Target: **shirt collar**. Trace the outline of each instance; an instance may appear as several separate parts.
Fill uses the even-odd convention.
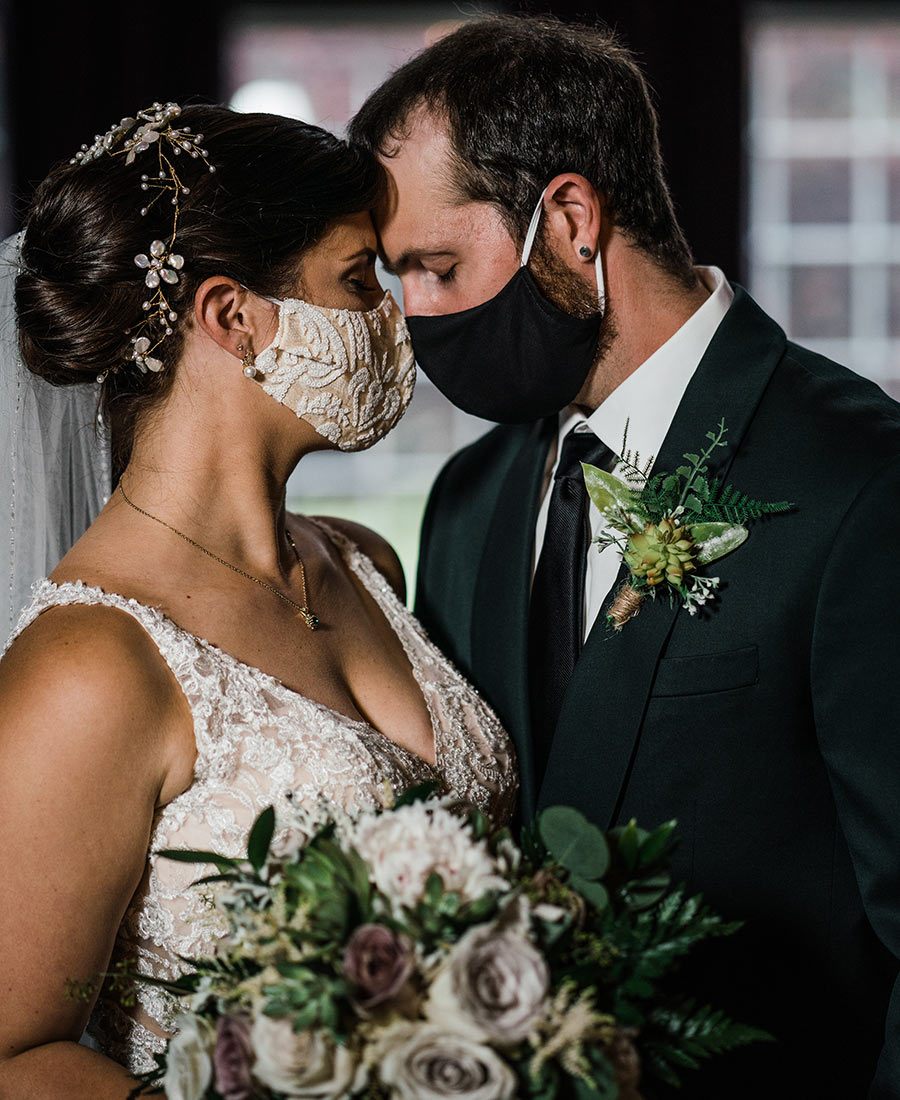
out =
[[[732,302],[734,293],[721,270],[715,267],[696,267],[695,271],[710,292],[709,297],[672,336],[626,378],[589,417],[571,406],[561,411],[556,454],[560,454],[563,437],[576,425],[585,424],[616,454],[620,453],[627,423],[629,449],[640,454],[642,462],[658,454],[686,389],[709,344]]]

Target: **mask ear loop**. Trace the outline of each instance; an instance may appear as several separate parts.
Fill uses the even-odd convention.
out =
[[[520,261],[520,267],[526,267],[533,248],[543,208],[543,200],[547,190],[546,186],[539,198],[531,218],[526,235]],[[595,259],[595,273],[600,317],[604,315],[606,308],[605,280],[603,271],[601,251],[598,247]]]
[[[521,267],[527,266],[533,246],[543,208],[543,199],[546,193],[546,186],[542,191],[531,218],[526,235],[520,262]]]
[[[595,260],[595,271],[597,287],[599,310],[601,317],[605,314],[606,306],[605,281],[602,262],[602,255],[598,245],[597,254]]]

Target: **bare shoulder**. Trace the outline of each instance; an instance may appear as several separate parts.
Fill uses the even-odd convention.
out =
[[[402,602],[406,600],[406,583],[403,567],[398,556],[389,542],[372,530],[362,525],[346,519],[331,517],[316,517],[342,533],[355,543],[373,562],[378,570],[385,576]]]
[[[23,631],[0,662],[0,879],[0,969],[16,1013],[0,1013],[0,1060],[56,1040],[78,1041],[91,1005],[61,996],[66,978],[91,976],[107,969],[116,931],[145,870],[155,808],[164,801],[173,773],[172,730],[184,728],[172,715],[177,686],[150,638],[127,612],[104,606],[80,605],[48,609]]]
[[[165,741],[173,716],[187,705],[173,677],[150,637],[130,615],[117,609],[98,605],[70,605],[48,609],[20,634],[0,662],[0,749],[25,738],[34,752],[45,750],[57,756],[86,751],[100,763],[106,752],[117,767],[133,765],[148,783],[161,782],[168,762]]]

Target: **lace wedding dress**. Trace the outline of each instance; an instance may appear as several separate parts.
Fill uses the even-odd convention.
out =
[[[193,848],[242,857],[250,827],[261,810],[273,804],[280,820],[288,820],[297,806],[314,807],[324,801],[352,813],[385,801],[387,784],[396,791],[431,778],[502,821],[512,816],[517,784],[514,751],[495,715],[431,642],[373,564],[349,539],[327,528],[344,560],[375,600],[402,643],[433,720],[435,762],[432,766],[370,726],[292,691],[275,678],[185,631],[155,608],[76,582],[40,581],[13,634],[13,638],[45,610],[66,604],[103,604],[131,614],[150,635],[184,691],[192,712],[198,751],[190,788],[155,814],[146,873],[123,918],[110,965],[127,959],[131,968],[158,978],[175,978],[184,968],[177,956],[205,955],[215,947],[215,924],[202,890],[189,887],[205,868],[155,857],[162,849]],[[135,1006],[126,1008],[104,989],[87,1028],[103,1052],[136,1072],[153,1065],[152,1054],[165,1048],[164,1034],[172,1029],[174,1004],[166,993],[142,985]]]

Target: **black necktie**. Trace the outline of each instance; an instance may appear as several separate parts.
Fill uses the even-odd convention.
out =
[[[529,624],[529,675],[533,740],[537,785],[541,783],[563,698],[583,642],[584,594],[587,553],[591,536],[581,461],[606,468],[613,454],[591,430],[579,431],[574,427],[564,439],[551,490],[546,532],[533,580]]]

